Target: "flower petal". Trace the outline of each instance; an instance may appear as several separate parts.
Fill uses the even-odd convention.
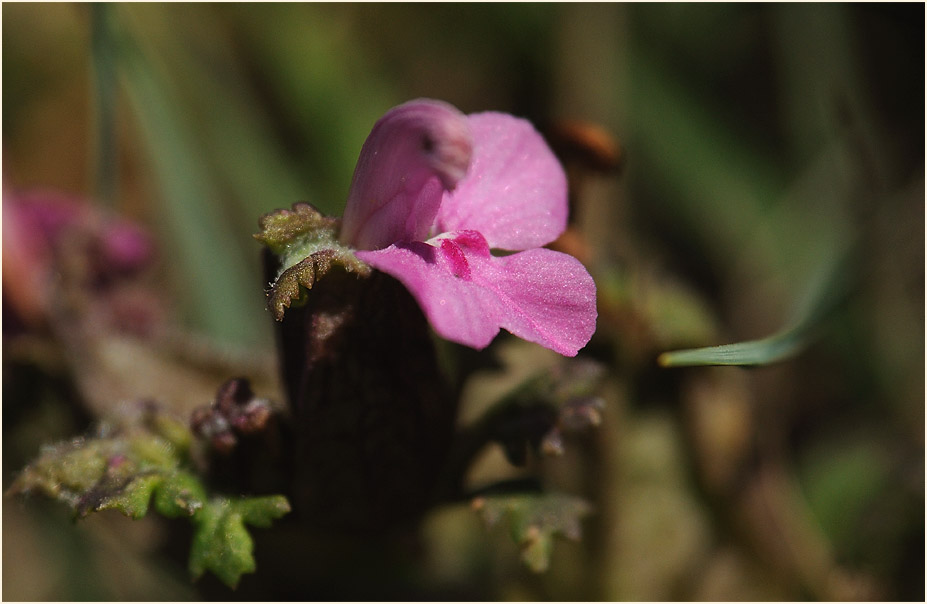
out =
[[[467,116],[473,138],[473,154],[468,174],[453,191],[446,193],[436,218],[436,233],[468,229],[479,231],[494,249],[523,250],[545,245],[556,239],[566,227],[568,209],[566,176],[559,162],[542,137],[528,121],[507,114],[488,112]]]
[[[502,327],[521,338],[538,343],[567,356],[573,356],[588,343],[595,331],[597,315],[595,283],[583,265],[572,256],[544,248],[538,248],[499,258],[493,258],[488,267],[496,268],[491,282],[500,297],[510,303],[508,313]]]
[[[416,298],[436,332],[444,338],[479,349],[486,347],[502,327],[525,340],[537,343],[567,356],[573,356],[588,342],[595,330],[596,317],[595,284],[583,266],[575,259],[565,254],[545,249],[534,249],[504,257],[491,257],[486,240],[476,231],[459,231],[430,241],[398,244],[380,250],[357,252],[359,258],[402,282]]]
[[[342,222],[341,241],[358,249],[378,249],[396,242],[426,239],[445,191],[453,189],[467,172],[472,150],[471,135],[466,117],[450,104],[420,98],[391,109],[376,123],[362,148],[354,174]]]

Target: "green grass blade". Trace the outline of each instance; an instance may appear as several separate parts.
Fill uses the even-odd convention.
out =
[[[92,46],[91,55],[94,79],[93,96],[94,118],[96,131],[95,175],[96,197],[111,209],[117,196],[118,157],[116,139],[116,60],[114,44],[111,31],[112,23],[111,7],[104,3],[91,4]]]
[[[223,191],[228,213],[240,228],[244,225],[248,235],[252,234],[258,216],[298,201],[318,203],[317,196],[302,176],[302,168],[285,151],[279,135],[274,130],[271,117],[242,64],[241,53],[236,51],[234,30],[228,27],[229,11],[208,5],[173,5],[145,4],[127,9],[127,20],[131,19],[133,34],[140,44],[145,44],[163,67],[160,74],[164,82],[171,86],[204,159]],[[256,253],[257,249],[248,237],[246,250]]]
[[[663,353],[658,359],[658,363],[664,367],[699,366],[762,366],[786,359],[802,349],[810,339],[807,333],[801,330],[791,329],[766,338],[725,345],[692,349]]]
[[[159,215],[163,221],[160,226],[170,246],[166,253],[181,285],[179,294],[189,318],[195,328],[223,342],[241,345],[251,345],[261,342],[264,330],[263,294],[260,281],[248,280],[248,272],[242,269],[251,261],[256,267],[256,252],[252,259],[246,256],[229,219],[227,204],[199,148],[189,135],[190,129],[169,88],[143,50],[126,34],[120,38],[120,68],[143,140],[148,149],[164,206]]]
[[[823,262],[813,276],[805,294],[796,301],[792,319],[785,328],[766,338],[718,346],[682,350],[663,353],[658,358],[658,363],[664,367],[701,366],[762,366],[785,360],[799,353],[817,338],[821,325],[851,293],[853,280],[854,253],[850,250],[837,255],[836,259]]]

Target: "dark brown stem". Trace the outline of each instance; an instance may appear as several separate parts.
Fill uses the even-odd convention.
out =
[[[365,278],[335,268],[314,284],[303,306],[288,309],[277,330],[283,365],[283,375],[292,412],[295,443],[293,502],[295,511],[317,531],[349,534],[359,532],[387,533],[413,525],[432,502],[435,484],[448,452],[457,405],[440,370],[426,320],[408,290],[389,276],[376,272]]]

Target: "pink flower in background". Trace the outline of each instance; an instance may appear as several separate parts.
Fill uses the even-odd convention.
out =
[[[51,311],[50,304],[56,278],[62,272],[61,261],[79,256],[88,273],[87,277],[96,285],[131,276],[149,266],[154,254],[153,242],[145,230],[130,221],[109,215],[88,201],[60,192],[49,190],[13,190],[4,186],[3,195],[2,249],[3,289],[4,301],[29,325],[37,324]]]
[[[361,250],[355,253],[361,260],[401,281],[416,299],[436,332],[447,339],[479,349],[489,345],[501,327],[528,341],[535,342],[567,356],[573,356],[590,340],[596,325],[596,290],[593,280],[581,263],[571,256],[541,247],[555,240],[565,230],[567,215],[567,185],[564,171],[547,145],[529,122],[507,114],[488,112],[466,116],[444,102],[417,99],[392,109],[378,121],[361,150],[342,224],[341,241]],[[491,249],[518,253],[494,256]]]

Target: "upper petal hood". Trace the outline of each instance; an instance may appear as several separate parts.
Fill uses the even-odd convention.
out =
[[[451,105],[439,101],[420,99],[393,108],[376,123],[362,148],[355,171],[343,218],[340,240],[358,249],[378,249],[400,241],[422,240],[427,238],[445,191],[453,190],[467,172],[472,154],[472,140],[467,118]]]

